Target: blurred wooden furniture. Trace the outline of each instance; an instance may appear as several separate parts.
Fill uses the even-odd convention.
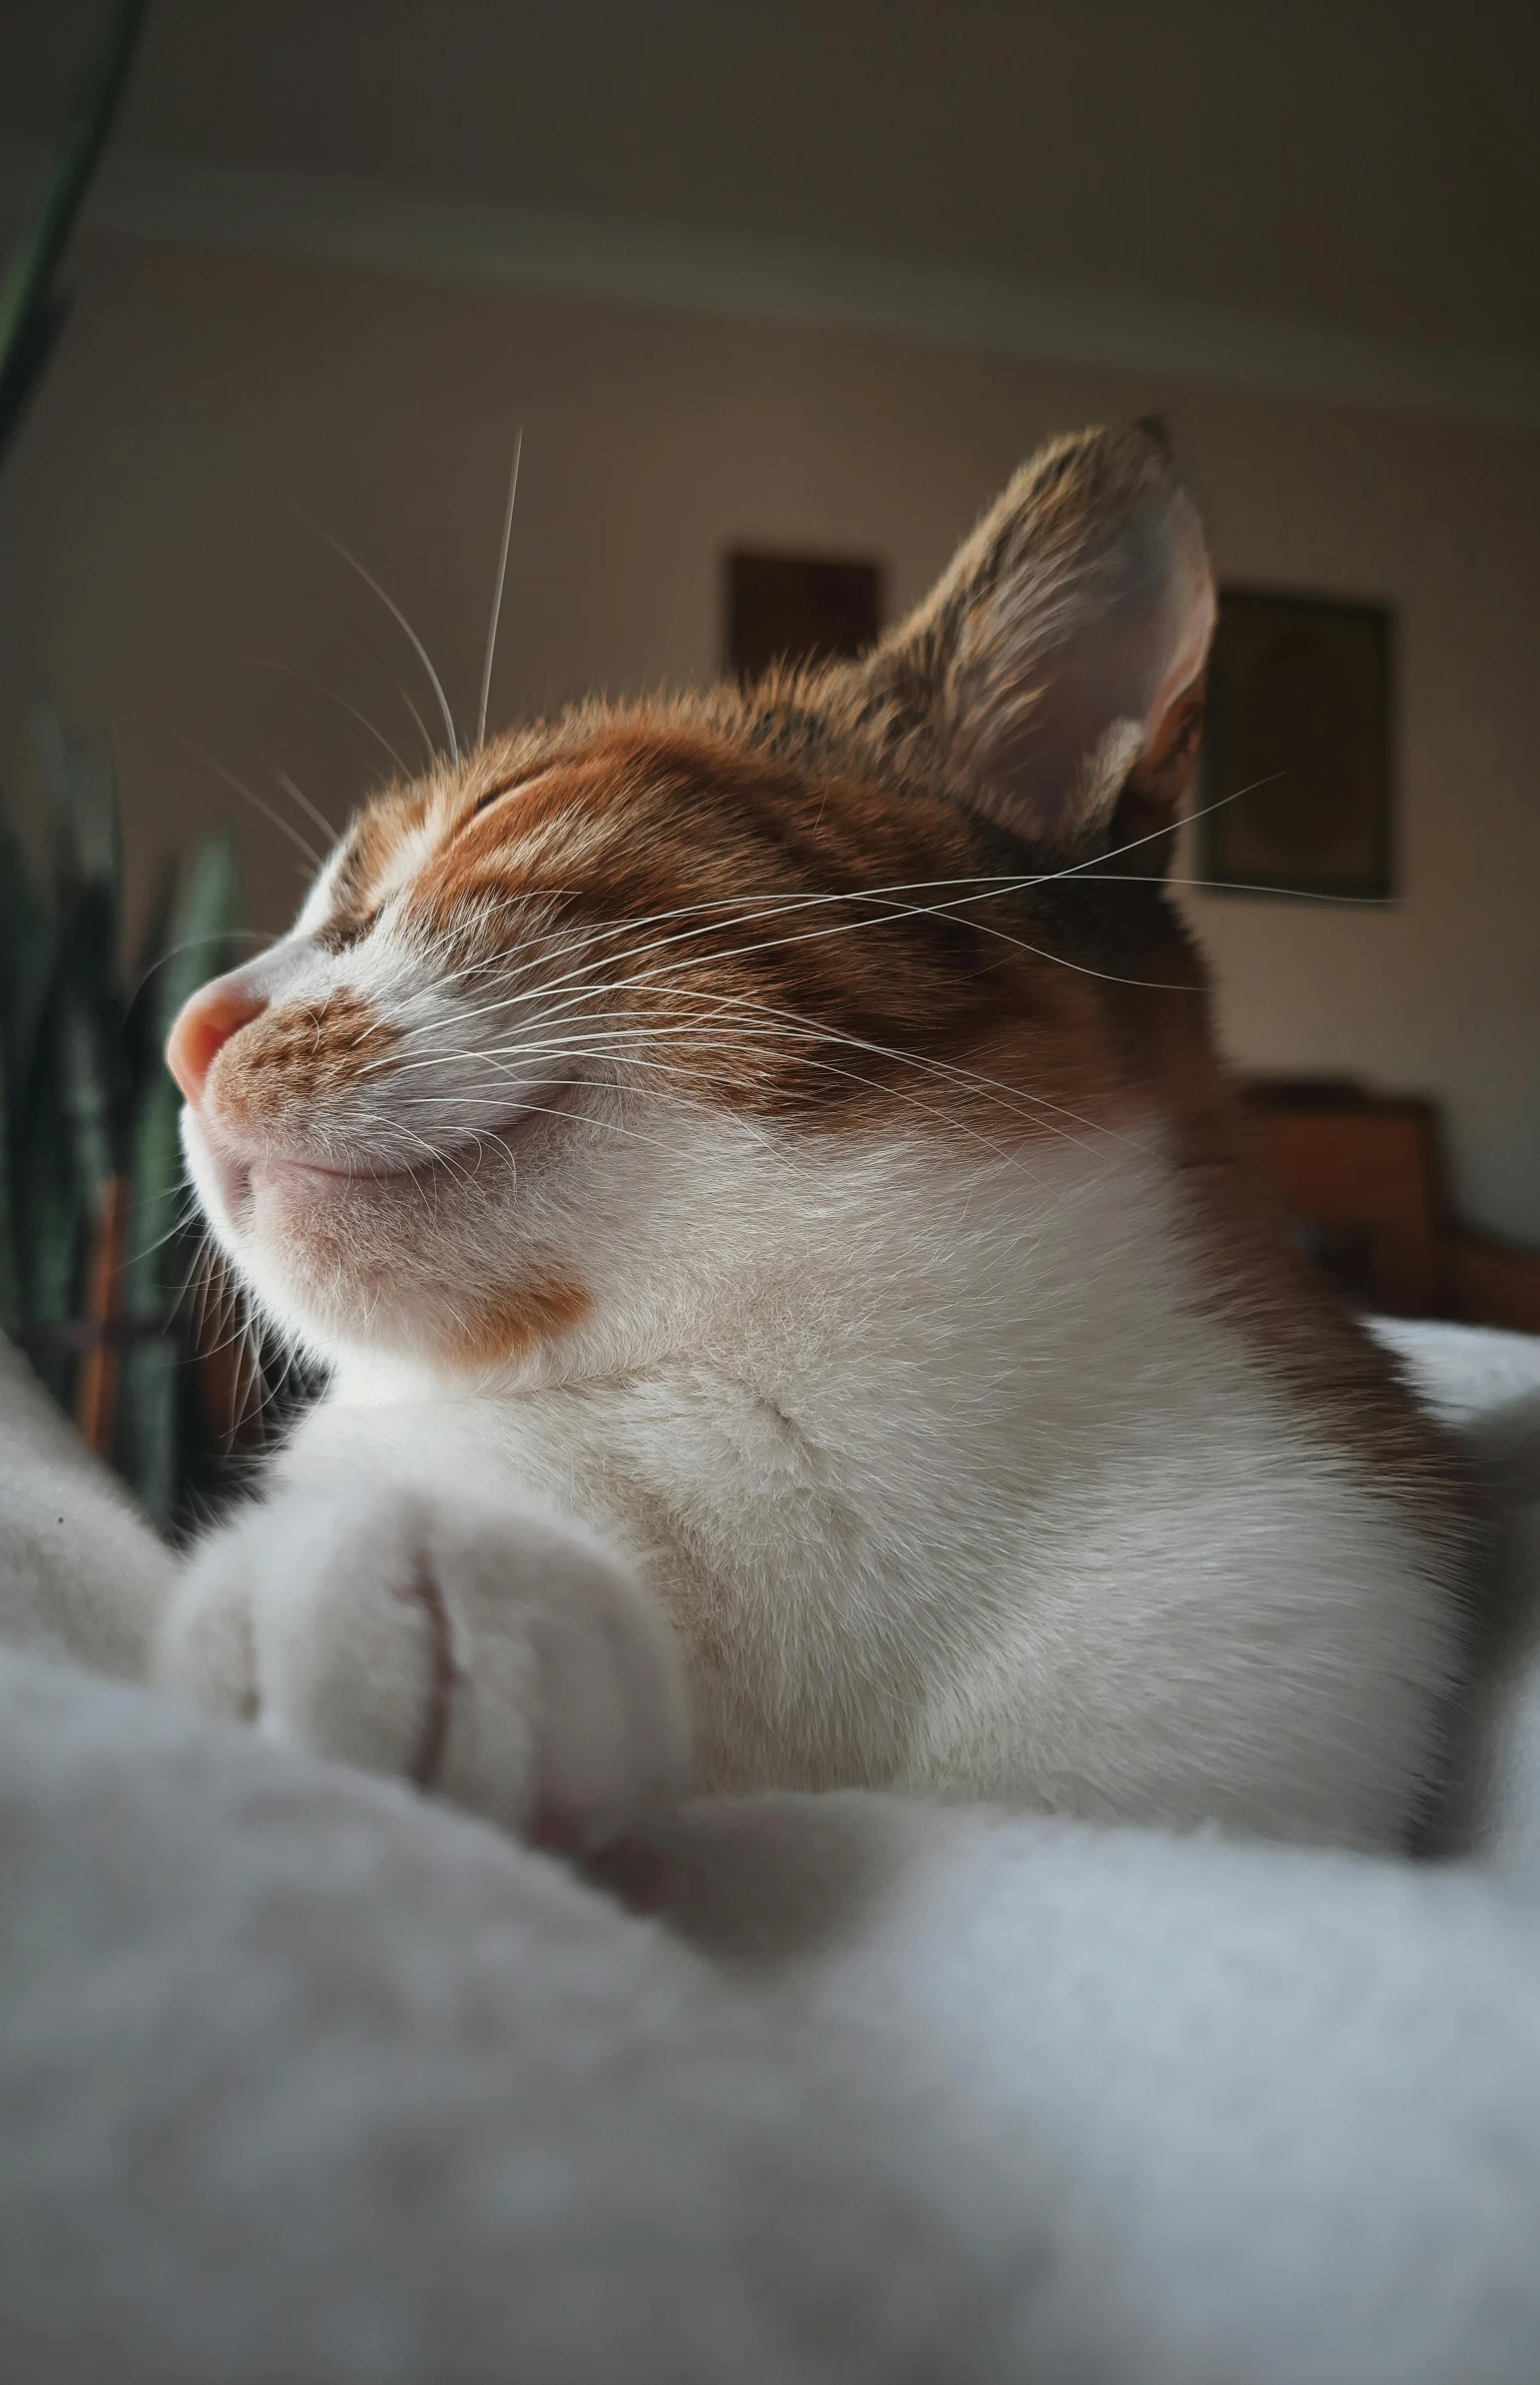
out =
[[[1540,1334],[1540,1253],[1467,1230],[1446,1213],[1437,1111],[1425,1100],[1374,1097],[1350,1080],[1259,1080],[1246,1087],[1261,1162],[1280,1190],[1301,1245],[1357,1305],[1391,1314],[1445,1318]]]
[[[1457,1229],[1445,1238],[1445,1289],[1448,1306],[1444,1313],[1467,1322],[1496,1326],[1540,1335],[1540,1252]]]

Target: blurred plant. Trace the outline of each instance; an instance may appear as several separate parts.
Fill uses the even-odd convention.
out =
[[[226,839],[206,844],[180,878],[167,877],[132,992],[123,980],[121,828],[110,752],[104,741],[72,741],[51,714],[41,722],[39,742],[53,835],[52,876],[38,874],[0,803],[0,1327],[27,1348],[40,1375],[98,1452],[116,1462],[163,1528],[182,1516],[241,1405],[239,1369],[228,1362],[217,1384],[219,1351],[193,1330],[208,1313],[187,1288],[198,1272],[199,1245],[186,1224],[177,1095],[161,1057],[170,1020],[199,981],[230,964],[239,900],[234,851]],[[19,425],[70,307],[58,274],[132,71],[149,0],[119,0],[107,13],[48,178],[0,285],[0,461]]]
[[[148,8],[148,0],[118,0],[105,21],[99,44],[80,82],[73,115],[54,161],[52,172],[0,286],[0,458],[17,427],[68,311],[69,299],[57,288],[57,275],[83,203],[99,163],[130,74]]]
[[[116,1462],[159,1524],[172,1525],[209,1468],[211,1438],[238,1419],[213,1417],[198,1371],[216,1357],[206,1333],[201,1357],[196,1293],[200,1238],[190,1226],[178,1127],[179,1099],[161,1055],[179,1006],[202,980],[233,963],[240,898],[234,850],[226,838],[212,840],[164,883],[131,987],[123,974],[121,833],[111,754],[104,740],[72,740],[51,713],[39,723],[39,748],[53,834],[52,875],[38,873],[0,808],[0,1325],[27,1349],[42,1379],[100,1453]]]

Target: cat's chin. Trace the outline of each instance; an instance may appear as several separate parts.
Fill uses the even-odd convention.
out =
[[[412,1212],[430,1205],[436,1215],[446,1198],[483,1199],[504,1188],[576,1105],[560,1093],[476,1135],[400,1163],[360,1156],[350,1164],[323,1161],[297,1150],[252,1149],[190,1108],[184,1114],[184,1133],[191,1170],[206,1207],[235,1240],[282,1241],[322,1226],[329,1241],[347,1221],[376,1228],[388,1221],[404,1223]]]
[[[242,1240],[273,1229],[301,1227],[308,1212],[335,1215],[339,1209],[375,1208],[400,1201],[415,1189],[412,1172],[405,1169],[339,1168],[289,1154],[251,1153],[209,1129],[201,1120],[190,1120],[186,1130],[190,1158],[203,1200],[218,1222]],[[432,1160],[416,1171],[417,1178],[438,1172],[445,1163]]]

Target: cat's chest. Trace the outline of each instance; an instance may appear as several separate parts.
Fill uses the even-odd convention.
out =
[[[1441,1661],[1441,1591],[1407,1522],[1257,1353],[1206,1281],[1159,1168],[1099,1167],[1040,1181],[1031,1205],[990,1213],[987,1185],[945,1214],[945,1185],[920,1186],[908,1217],[824,1260],[806,1235],[799,1274],[704,1317],[696,1348],[674,1347],[607,1376],[427,1396],[405,1383],[354,1384],[312,1419],[294,1459],[330,1478],[367,1462],[453,1486],[483,1484],[588,1527],[629,1554],[674,1624],[691,1682],[700,1787],[937,1784],[1091,1813],[1230,1814],[1245,1822],[1350,1804],[1373,1822],[1402,1792],[1402,1751],[1425,1729],[1425,1685]],[[1355,1747],[1328,1719],[1333,1700],[1384,1722],[1364,1740],[1364,1784],[1341,1788],[1322,1753]],[[1277,1778],[1253,1801],[1255,1761],[1232,1781],[1224,1750],[1276,1750]]]
[[[1093,1530],[1100,1511],[1166,1472],[1185,1481],[1198,1454],[1244,1475],[1253,1443],[1278,1451],[1280,1409],[1231,1327],[1200,1297],[1163,1164],[1147,1149],[1089,1163],[1077,1148],[1036,1160],[1029,1198],[1007,1174],[899,1179],[853,1233],[831,1202],[831,1223],[799,1237],[795,1267],[681,1320],[673,1345],[594,1377],[435,1393],[375,1371],[345,1380],[312,1429],[340,1451],[381,1435],[413,1466],[432,1450],[444,1468],[488,1469],[648,1550],[716,1576],[740,1598],[772,1600],[783,1629],[800,1593],[826,1602],[829,1571],[955,1583],[1019,1569],[1039,1523]],[[728,1245],[716,1273],[731,1286],[734,1252]]]

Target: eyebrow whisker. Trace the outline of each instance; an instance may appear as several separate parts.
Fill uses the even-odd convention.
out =
[[[419,636],[401,609],[369,570],[345,544],[322,524],[304,515],[300,515],[311,529],[325,540],[342,559],[353,569],[387,609],[407,638],[430,683],[439,707],[446,734],[451,762],[458,767],[460,756],[454,721],[440,679]]]
[[[515,438],[492,606],[487,636],[480,690],[476,742],[478,748],[484,743],[497,636],[503,597],[522,450],[523,426],[521,422]]]

